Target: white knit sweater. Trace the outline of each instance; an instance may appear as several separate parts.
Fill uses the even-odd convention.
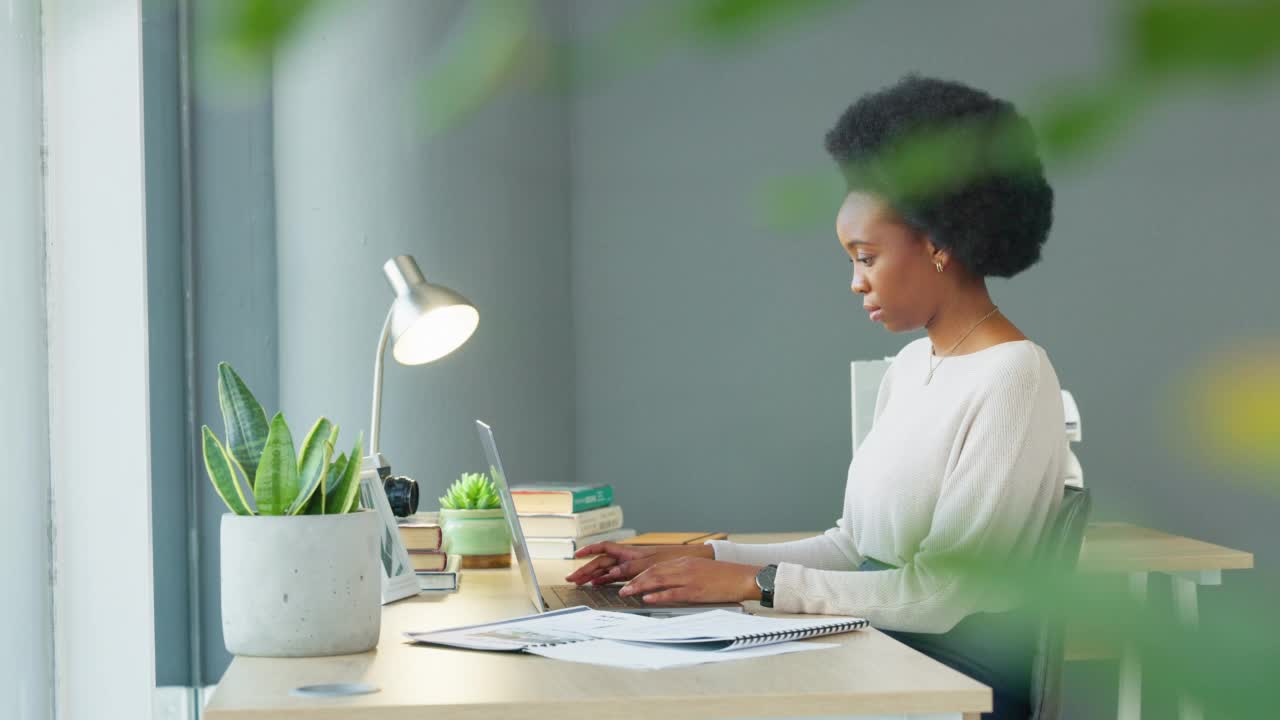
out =
[[[879,388],[873,425],[856,452],[849,469],[842,518],[821,536],[793,542],[755,546],[714,540],[715,559],[760,565],[777,563],[774,606],[783,611],[861,616],[883,629],[944,633],[971,613],[1008,610],[1017,602],[1006,594],[979,591],[957,573],[942,570],[947,558],[978,556],[985,562],[1016,562],[1028,559],[1060,498],[1067,445],[1059,381],[1044,350],[1029,340],[1006,342],[973,353],[946,358],[926,386],[932,344],[926,336],[908,344],[891,364]],[[898,567],[880,572],[856,572],[865,557]]]

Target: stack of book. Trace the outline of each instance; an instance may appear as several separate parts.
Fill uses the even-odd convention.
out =
[[[634,530],[623,528],[623,509],[613,502],[613,488],[608,485],[524,485],[512,487],[512,497],[531,556],[535,558],[572,558],[578,549],[597,542],[622,540],[636,535]]]
[[[418,579],[420,588],[424,590],[457,590],[459,556],[448,555],[442,551],[442,533],[440,525],[411,518],[397,523],[400,535]]]

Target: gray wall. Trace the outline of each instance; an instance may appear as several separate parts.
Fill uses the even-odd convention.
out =
[[[0,479],[6,497],[16,500],[12,510],[0,526],[0,566],[6,570],[5,590],[0,607],[0,716],[15,718],[49,718],[53,716],[53,637],[51,577],[48,358],[45,297],[46,262],[44,236],[41,157],[42,137],[41,35],[39,3],[19,2],[0,15],[0,149],[0,249],[0,297],[6,310],[0,314],[0,337],[4,337],[4,351],[0,353],[0,434],[14,450]]]
[[[476,335],[458,351],[428,366],[404,367],[387,358],[381,448],[396,470],[421,482],[423,509],[434,509],[446,485],[461,473],[485,467],[472,420],[481,417],[494,425],[514,479],[549,482],[572,478],[573,410],[567,176],[566,102],[553,92],[512,91],[493,99],[461,125],[429,138],[415,107],[431,66],[448,23],[458,17],[455,3],[404,2],[345,3],[318,17],[277,64],[275,82],[275,146],[279,265],[280,399],[297,440],[322,413],[343,426],[341,448],[348,451],[361,429],[368,436],[374,354],[382,321],[393,297],[380,270],[386,259],[401,253],[414,254],[428,279],[454,288],[474,302],[482,317]],[[550,3],[544,18],[548,32],[562,32],[563,8]]]

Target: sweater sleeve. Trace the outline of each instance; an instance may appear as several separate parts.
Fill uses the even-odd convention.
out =
[[[1062,431],[1042,383],[1038,366],[1013,369],[985,398],[978,399],[960,426],[960,441],[943,479],[930,529],[909,561],[900,569],[854,572],[808,567],[789,562],[780,564],[776,579],[775,607],[784,611],[862,616],[884,629],[936,633],[947,632],[966,616],[983,608],[986,596],[980,583],[956,570],[969,562],[1000,563],[1015,558],[1020,538],[1037,538],[1052,505],[1054,481],[1046,482],[1047,468],[1054,462]]]
[[[819,536],[781,543],[759,544],[746,544],[720,540],[710,541],[717,560],[754,565],[792,563],[822,570],[847,571],[855,569],[862,561],[855,548],[850,534],[843,527],[843,520],[839,520],[836,527]]]

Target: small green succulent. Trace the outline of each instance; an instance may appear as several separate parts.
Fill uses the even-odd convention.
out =
[[[438,498],[442,509],[458,510],[471,509],[492,509],[501,507],[501,503],[494,483],[483,473],[463,473],[448,489],[445,496]]]

